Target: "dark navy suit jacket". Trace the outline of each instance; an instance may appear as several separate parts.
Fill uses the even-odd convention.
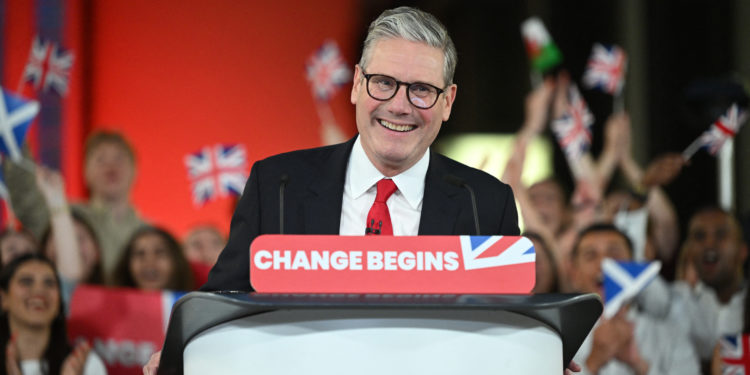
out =
[[[284,234],[338,234],[339,230],[346,169],[355,138],[341,144],[281,154],[256,162],[253,166],[243,194],[232,218],[228,243],[211,271],[207,283],[200,289],[207,291],[227,290],[252,291],[249,281],[249,246],[257,236],[264,234],[278,234],[280,229],[279,201],[282,176],[287,175],[287,182],[284,194]],[[510,187],[489,174],[464,165],[432,151],[427,172],[419,230],[419,235],[476,235],[471,200],[467,189],[447,182],[444,176],[451,175],[457,177],[475,190],[481,235],[519,235],[516,206]]]

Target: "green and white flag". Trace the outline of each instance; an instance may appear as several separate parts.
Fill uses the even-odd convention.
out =
[[[558,65],[562,62],[562,54],[550,36],[541,20],[537,17],[531,17],[522,23],[521,29],[527,53],[534,69],[543,74],[547,72]]]

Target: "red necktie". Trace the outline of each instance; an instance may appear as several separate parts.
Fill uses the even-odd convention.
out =
[[[393,231],[390,214],[386,202],[391,195],[398,189],[392,179],[381,179],[377,184],[377,191],[375,200],[368,214],[366,225],[366,235],[373,235],[378,234],[389,235],[393,235]]]

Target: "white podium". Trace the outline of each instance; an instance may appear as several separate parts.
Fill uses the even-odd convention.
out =
[[[442,374],[469,373],[473,375],[507,373],[530,374],[562,374],[564,366],[570,361],[601,313],[602,307],[597,295],[284,295],[262,294],[216,294],[195,292],[183,297],[174,307],[163,350],[159,374],[245,374],[249,372],[265,374],[409,374],[421,373]]]

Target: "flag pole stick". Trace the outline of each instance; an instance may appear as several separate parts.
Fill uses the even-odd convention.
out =
[[[335,144],[345,141],[345,137],[341,131],[336,121],[332,110],[328,101],[320,100],[316,98],[315,103],[317,113],[321,122],[321,140],[324,145]]]
[[[733,170],[733,158],[734,150],[732,138],[728,138],[719,150],[718,161],[718,180],[719,184],[718,188],[719,194],[719,201],[721,208],[728,212],[732,212],[734,207]]]
[[[543,78],[541,72],[537,71],[538,70],[532,68],[531,72],[530,73],[530,81],[532,90],[538,87],[542,84],[543,80]]]
[[[701,137],[699,137],[696,139],[683,151],[682,156],[685,161],[688,161],[702,146]]]
[[[622,91],[615,96],[613,98],[613,113],[619,113],[625,111],[625,106],[624,89],[623,87],[623,91]]]

